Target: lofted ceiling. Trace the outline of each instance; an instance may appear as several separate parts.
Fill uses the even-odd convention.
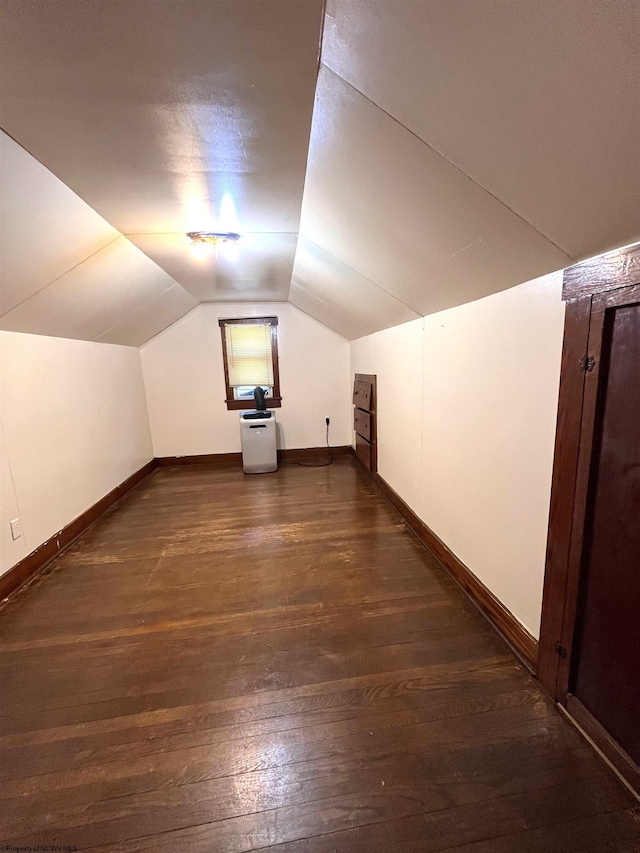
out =
[[[0,131],[0,325],[2,329],[139,346],[196,306],[199,302],[147,256],[110,225],[61,181],[9,137]]]
[[[1,328],[139,346],[203,301],[288,301],[349,339],[481,297],[640,238],[640,21],[636,0],[373,0],[175,0],[5,0],[0,36],[2,128],[0,136]],[[243,236],[235,249],[196,260],[185,235],[190,230],[234,230]]]

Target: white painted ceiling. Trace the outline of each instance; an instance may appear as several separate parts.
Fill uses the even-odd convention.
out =
[[[583,258],[640,239],[640,119],[639,4],[626,0],[327,0],[323,33],[322,0],[56,0],[5,0],[0,32],[2,126],[9,136],[0,133],[1,328],[139,346],[202,301],[289,301],[344,336],[353,338],[498,291]],[[204,260],[194,260],[185,232],[210,229],[237,230],[243,235],[234,255],[224,250]]]
[[[14,141],[0,131],[0,324],[3,329],[132,345],[142,344],[197,305],[198,301]]]

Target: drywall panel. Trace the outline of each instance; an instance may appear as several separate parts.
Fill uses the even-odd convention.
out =
[[[322,22],[322,0],[241,0],[143,0],[115,3],[78,0],[39,3],[10,0],[4,3],[0,50],[3,85],[3,127],[122,233],[183,233],[195,230],[220,230],[224,198],[228,195],[236,207],[241,232],[298,231]]]
[[[201,302],[226,301],[285,301],[289,290],[298,234],[252,234],[244,232],[237,243],[225,243],[196,256],[185,234],[130,235],[131,241]],[[237,231],[237,226],[227,230]]]
[[[493,0],[486,2],[467,0],[328,0],[321,58],[338,74],[574,257],[584,257],[638,240],[640,232],[640,8],[636,0]]]
[[[179,285],[176,284],[156,296],[101,335],[96,339],[100,342],[133,346],[140,346],[182,317],[197,305],[198,301]]]
[[[0,421],[0,576],[28,554],[29,550],[24,532],[18,539],[14,540],[11,531],[11,521],[20,518],[20,513],[15,492],[2,424]]]
[[[120,237],[0,318],[0,327],[6,330],[68,338],[95,340],[105,332],[175,284],[174,280],[124,237]]]
[[[319,76],[300,233],[423,316],[506,288],[567,264],[566,255],[481,187],[330,70],[322,66]]]
[[[384,328],[406,322],[419,316],[415,312],[369,280],[302,236],[298,240],[289,297],[289,301],[330,328],[349,339],[358,338]]]
[[[30,552],[83,512],[151,459],[152,453],[139,351],[133,348],[2,331],[0,335],[0,400],[6,447],[26,543]]]
[[[421,475],[423,396],[423,318],[351,342],[351,374],[360,373],[373,373],[377,375],[378,472],[418,515],[421,508]]]
[[[351,371],[378,373],[379,473],[424,521],[535,637],[539,633],[564,315],[561,291],[562,274],[558,272],[464,305],[351,342]]]
[[[325,444],[325,417],[330,417],[330,440],[333,445],[347,445],[351,439],[350,412],[349,346],[346,340],[287,303],[260,304],[203,304],[142,347],[141,352],[151,430],[155,456],[165,456],[235,452],[240,450],[239,412],[226,410],[221,338],[218,321],[222,317],[278,316],[279,355],[282,405],[276,412],[279,428],[279,447],[284,448],[317,447]]]
[[[63,183],[4,132],[0,131],[0,313],[5,313],[118,237],[119,233]]]
[[[536,637],[539,632],[564,317],[560,272],[425,319],[424,378],[422,519]]]

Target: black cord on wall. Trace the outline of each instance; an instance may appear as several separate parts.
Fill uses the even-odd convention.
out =
[[[298,461],[296,464],[305,467],[325,467],[333,463],[333,456],[329,442],[329,418],[326,418],[326,443],[328,454],[328,460],[324,462],[316,462],[318,463],[311,462],[307,463]]]

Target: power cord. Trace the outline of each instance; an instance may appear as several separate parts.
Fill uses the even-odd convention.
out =
[[[303,467],[325,467],[332,464],[333,460],[333,456],[331,448],[329,444],[329,418],[326,418],[326,444],[328,452],[328,461],[315,463],[307,463],[298,461],[297,464]]]

